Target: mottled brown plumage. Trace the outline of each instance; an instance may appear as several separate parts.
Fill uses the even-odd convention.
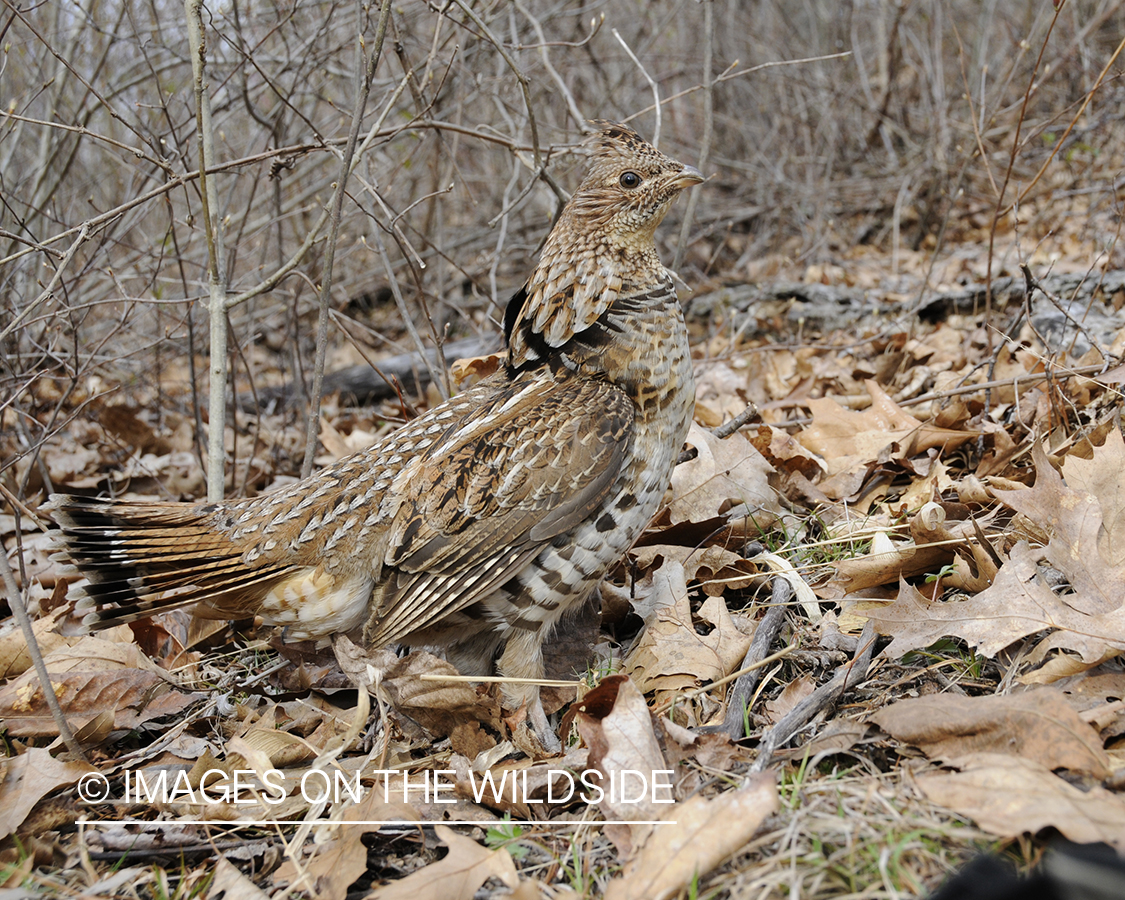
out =
[[[592,141],[591,168],[549,236],[531,279],[510,303],[505,324],[510,346],[504,369],[358,453],[292,486],[253,499],[212,504],[128,503],[55,495],[51,506],[66,554],[89,579],[82,602],[88,626],[103,627],[192,603],[205,615],[233,619],[256,614],[298,640],[344,633],[367,645],[438,646],[465,673],[542,678],[542,643],[566,611],[582,603],[649,522],[666,487],[690,420],[695,393],[686,332],[672,280],[656,254],[654,232],[678,192],[703,180],[698,171],[667,158],[625,126],[603,123]],[[507,701],[526,708],[540,738],[554,745],[535,686],[506,686]]]

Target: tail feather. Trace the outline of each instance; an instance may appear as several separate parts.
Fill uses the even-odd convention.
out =
[[[214,507],[188,504],[100,501],[66,495],[52,495],[46,508],[59,526],[57,546],[90,582],[79,591],[78,611],[87,611],[82,623],[92,631],[134,621],[161,611],[196,605],[198,614],[220,618],[239,618],[253,613],[264,595],[293,572],[291,566],[279,563],[251,567],[242,560],[246,547],[234,542],[213,522]]]

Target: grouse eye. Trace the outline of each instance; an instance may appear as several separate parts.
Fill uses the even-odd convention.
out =
[[[629,189],[635,188],[640,184],[642,179],[636,172],[631,171],[627,171],[622,174],[619,181],[622,187]]]

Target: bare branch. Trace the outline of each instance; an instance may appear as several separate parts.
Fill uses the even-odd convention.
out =
[[[373,48],[370,57],[365,60],[362,32],[357,37],[357,69],[356,76],[357,96],[350,129],[333,198],[331,222],[324,258],[319,295],[319,310],[313,387],[306,431],[306,445],[300,476],[307,477],[311,472],[318,442],[319,424],[319,409],[323,390],[324,368],[327,350],[327,335],[334,260],[348,176],[351,170],[371,83],[381,55],[390,11],[390,0],[383,0]],[[357,8],[357,21],[362,23],[362,9]]]
[[[202,0],[184,0],[193,72],[200,179],[200,194],[208,253],[208,276],[210,327],[208,448],[207,459],[207,497],[212,502],[221,500],[225,491],[225,402],[227,377],[226,262],[223,224],[218,211],[217,193],[213,181],[207,176],[207,169],[214,164],[214,137],[209,96],[204,78],[206,57],[206,47],[202,19]]]
[[[654,132],[651,142],[654,147],[659,147],[662,125],[662,105],[658,85],[648,72],[616,28],[611,33],[621,45],[649,84],[653,94],[654,102],[651,108],[655,110],[655,121]]]

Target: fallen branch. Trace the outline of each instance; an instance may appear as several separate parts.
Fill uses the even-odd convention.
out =
[[[380,361],[377,367],[363,363],[324,374],[323,393],[326,397],[339,392],[345,405],[366,405],[396,396],[395,383],[400,384],[404,390],[421,393],[431,379],[430,368],[425,365],[418,352],[404,352]],[[258,391],[257,401],[250,391],[238,395],[238,403],[241,410],[268,413],[283,411],[304,402],[304,396],[297,382],[290,382],[283,385]],[[496,351],[500,342],[498,336],[477,337],[446,343],[442,349],[446,367],[456,359],[486,355]],[[432,366],[438,361],[438,350],[431,348],[426,352]]]
[[[746,668],[766,657],[785,620],[786,607],[793,597],[793,591],[787,579],[776,575],[772,581],[772,592],[771,605],[754,631],[754,635],[740,668]],[[712,729],[726,734],[734,741],[746,736],[746,713],[749,701],[757,687],[762,675],[762,668],[756,668],[739,677],[727,698],[727,710],[722,724]]]
[[[865,678],[875,644],[874,627],[870,619],[860,636],[855,657],[849,662],[839,667],[831,680],[817,688],[814,692],[799,703],[767,732],[763,736],[758,745],[758,755],[751,768],[751,772],[761,772],[769,766],[775,752],[792,738],[819,713],[835,705],[845,691],[857,684]]]

